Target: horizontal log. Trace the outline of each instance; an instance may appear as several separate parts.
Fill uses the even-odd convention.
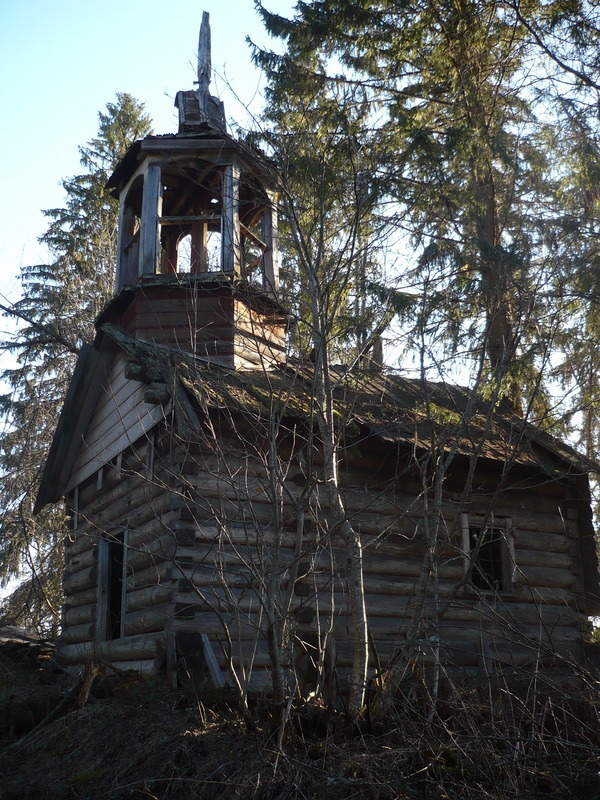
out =
[[[482,643],[503,646],[516,645],[525,647],[546,649],[567,643],[582,642],[581,633],[575,628],[571,626],[556,626],[552,632],[542,627],[520,625],[484,625],[479,628],[465,622],[443,620],[439,625],[431,628],[432,632],[441,642],[454,641],[462,641],[466,647],[477,650],[481,648]],[[379,631],[376,629],[371,631],[376,641]],[[379,641],[385,641],[386,637],[380,636]]]
[[[214,312],[218,309],[227,319],[233,315],[233,301],[231,297],[220,296],[213,290],[208,290],[208,294],[203,294],[200,287],[190,288],[180,286],[165,288],[164,293],[153,292],[152,296],[144,297],[140,296],[137,300],[137,308],[144,313],[154,313],[159,315],[163,313],[172,313],[190,310],[190,305],[198,313],[205,311]]]
[[[213,347],[213,354],[215,344],[221,343],[232,344],[233,338],[233,321],[231,316],[221,315],[218,309],[208,310],[198,315],[188,306],[187,311],[163,312],[163,317],[158,308],[147,313],[136,311],[135,320],[135,330],[138,337],[150,340],[156,339],[164,344],[176,344],[182,351],[193,352],[193,346],[196,338],[201,339]]]
[[[489,660],[488,669],[495,671],[501,666],[529,667],[539,660],[540,666],[560,663],[562,659],[554,649],[533,643],[531,645],[512,642],[490,641],[485,651]],[[439,657],[444,668],[453,667],[481,666],[483,642],[472,640],[444,638],[440,643]],[[434,664],[436,657],[435,642],[426,641],[419,646],[406,648],[405,655],[409,665],[417,663],[428,665]],[[379,660],[385,670],[391,656],[399,654],[401,659],[395,661],[397,666],[402,666],[402,646],[394,647],[392,643],[378,642],[376,646]],[[350,667],[352,663],[352,644],[346,640],[339,643],[336,639],[337,667]],[[561,653],[567,658],[580,662],[582,655],[581,645],[572,641]],[[372,669],[375,665],[373,658],[368,663]]]
[[[550,627],[561,624],[577,626],[581,623],[581,615],[575,610],[563,604],[558,605],[516,602],[512,602],[512,598],[508,598],[504,601],[486,603],[485,600],[478,602],[474,608],[450,609],[444,618],[469,619],[480,621],[505,622],[509,625],[519,623]]]
[[[467,605],[451,604],[440,618],[436,602],[429,598],[420,613],[423,619],[435,624],[435,620],[439,618],[441,626],[464,622],[477,631],[481,626],[506,625],[508,629],[513,626],[531,625],[533,633],[543,625],[549,630],[561,625],[576,631],[581,623],[580,615],[567,607],[558,605],[537,607],[533,604],[517,603],[498,604],[498,607],[486,606],[482,603]],[[370,629],[374,636],[397,636],[411,620],[415,607],[414,598],[405,597],[397,599],[397,608],[389,616],[368,614]],[[343,613],[335,615],[335,628],[345,635],[352,629],[352,619]],[[327,613],[323,612],[323,624],[327,624]],[[311,627],[317,627],[316,613]]]
[[[563,554],[546,553],[541,557],[536,551],[526,551],[516,548],[516,559],[519,567],[535,567],[524,572],[531,582],[543,583],[549,586],[571,586],[573,579],[564,573],[570,565],[570,556]],[[402,553],[402,545],[398,545],[398,559],[388,559],[379,549],[375,552],[366,550],[364,558],[364,566],[365,576],[374,575],[396,575],[400,578],[415,577],[420,574],[422,567],[422,558],[411,553]],[[148,563],[148,553],[158,554],[167,559],[174,558],[176,551],[175,543],[169,541],[169,533],[164,534],[163,545],[156,544],[157,540],[153,538],[152,543],[140,545],[137,549],[133,542],[142,542],[151,536],[153,531],[141,531],[131,532],[128,561],[132,568],[140,569],[140,563]],[[444,564],[440,559],[440,579],[457,580],[461,577],[462,567],[460,560],[460,554],[457,549],[451,563]],[[215,527],[209,530],[205,528],[196,532],[196,540],[201,543],[217,537],[232,541],[235,531],[230,531],[227,535]],[[89,578],[78,574],[81,570],[64,572],[69,581],[66,585],[66,590],[71,593],[89,582]],[[199,556],[200,561],[208,559],[217,564],[231,564],[237,559],[241,564],[243,559],[237,558],[233,552],[226,557],[216,553]],[[327,569],[330,558],[328,551],[324,551],[315,564],[315,569]],[[282,546],[290,549],[296,544],[295,535],[287,534],[283,538]],[[87,552],[86,558],[80,557],[86,563],[95,563],[98,551],[94,548]],[[562,577],[553,571],[546,576],[540,576],[540,570],[563,569]],[[345,560],[345,554],[338,550],[334,555],[342,566]],[[164,531],[164,525],[158,520],[153,528]],[[244,541],[249,538],[248,532],[238,528]],[[250,533],[251,537],[258,541],[260,535],[256,533]],[[248,551],[247,544],[242,546]],[[539,567],[540,560],[544,566]],[[145,554],[140,559],[139,554]],[[545,583],[548,579],[553,582]]]
[[[563,533],[565,524],[564,517],[559,508],[559,502],[553,494],[553,500],[542,503],[543,507],[532,512],[532,506],[527,504],[529,497],[529,493],[523,509],[506,501],[502,503],[490,503],[489,497],[482,503],[471,502],[462,507],[458,504],[444,503],[442,509],[442,515],[439,521],[441,531],[446,530],[451,531],[458,523],[458,518],[461,511],[477,515],[489,513],[491,505],[496,517],[510,517],[515,525],[528,530],[546,532]],[[351,518],[354,513],[377,514],[383,522],[386,517],[402,519],[412,519],[418,525],[424,518],[424,512],[421,500],[406,492],[386,493],[371,496],[362,488],[353,492],[344,492],[345,507]],[[326,497],[321,497],[322,505],[327,506]],[[515,496],[522,499],[524,493]],[[435,517],[429,524],[435,523]]]
[[[527,505],[527,494],[522,498],[524,505],[523,509],[518,506],[512,507],[508,507],[505,516],[510,517],[515,527],[534,532],[564,534],[568,524],[560,507],[560,500],[554,502],[544,510],[531,509]]]
[[[385,518],[390,517],[410,518],[421,519],[424,513],[423,500],[419,497],[423,488],[414,483],[414,493],[404,490],[391,491],[369,490],[368,486],[351,487],[343,486],[343,477],[340,488],[345,509],[350,518],[354,513],[360,512],[378,514]],[[318,496],[319,504],[327,501],[325,486],[320,486]],[[368,480],[368,476],[363,476],[363,480]],[[410,486],[410,480],[405,486]]]
[[[176,591],[174,598],[176,606],[190,608],[195,616],[199,613],[212,612],[233,615],[247,621],[253,622],[257,613],[261,611],[262,603],[255,591],[248,589],[233,590],[229,587],[217,586],[219,587],[196,587],[193,592],[185,591]]]
[[[166,603],[147,609],[143,609],[124,614],[124,631],[126,637],[141,633],[163,631],[167,622],[173,615],[173,603]]]
[[[569,544],[569,540],[564,532],[559,533],[555,533],[539,531],[532,531],[517,527],[514,533],[515,550],[528,550],[538,553],[538,559],[540,553],[546,554],[550,553],[563,554],[568,553]]]
[[[558,588],[554,589],[546,587],[526,590],[522,587],[517,586],[514,592],[509,597],[512,602],[521,602],[532,606],[541,605],[557,606],[562,604],[567,608],[569,602],[573,600],[571,592]],[[365,599],[368,614],[375,617],[384,616],[393,616],[396,612],[400,598],[383,595],[372,595],[366,594]],[[444,598],[454,598],[452,602],[472,603],[479,602],[482,608],[487,604],[492,605],[493,597],[481,600],[479,595],[462,590],[462,594],[455,598],[455,586],[447,586],[441,585],[439,593],[442,607]],[[319,598],[319,605],[322,613],[331,613],[331,599],[328,592]],[[347,595],[334,595],[334,611],[341,612],[347,604]],[[414,592],[407,591],[405,595],[408,599],[414,598]]]
[[[126,608],[127,612],[131,612],[136,611],[154,606],[172,602],[173,598],[173,590],[169,588],[158,585],[144,587],[134,591],[128,591],[126,595]]]
[[[365,550],[377,552],[383,555],[401,552],[405,554],[415,554],[422,550],[423,544],[417,529],[414,525],[414,521],[396,520],[383,536],[379,530],[374,533],[379,538],[372,542],[365,538]],[[563,535],[543,533],[537,534],[517,529],[515,537],[515,545],[517,549],[541,550],[546,553],[552,552],[565,553],[568,548],[568,543]],[[222,513],[222,504],[212,504],[207,500],[208,507],[203,510],[195,508],[194,518],[199,520],[211,518],[239,520],[244,503],[231,503],[225,507],[225,514]],[[261,503],[254,503],[252,510],[256,519],[251,519],[248,524],[250,529],[254,521],[262,524],[270,522],[272,517],[271,507],[267,504],[261,507]],[[288,516],[288,525],[291,532],[295,527],[296,512],[292,511]],[[357,521],[357,528],[361,528],[367,538],[369,533],[365,525]],[[145,503],[144,508],[147,519],[149,515],[148,510],[149,506]],[[135,519],[136,524],[141,524],[142,520]],[[558,558],[557,563],[565,563]]]
[[[574,596],[572,591],[560,588],[554,588],[526,585],[517,582],[514,588],[513,596],[516,601],[523,602],[531,602],[542,605],[556,605],[562,603],[566,606],[572,605],[574,601]]]
[[[235,641],[232,651],[234,666],[240,675],[248,672],[252,669],[269,669],[271,663],[267,648],[266,641],[260,640],[257,642],[250,640]],[[218,663],[222,670],[227,670],[226,643],[221,639],[217,641],[212,640],[211,644]]]
[[[154,324],[140,325],[136,324],[136,333],[139,338],[150,340],[156,339],[165,344],[177,347],[189,352],[196,352],[198,356],[209,355],[233,355],[233,328],[225,326],[219,328],[215,327],[210,329],[210,336],[203,337],[201,329],[191,332],[188,326],[182,325],[166,329],[160,324]]]
[[[543,566],[523,566],[518,562],[516,579],[517,583],[533,587],[562,588],[567,589],[573,586],[575,579],[572,573],[567,569],[561,569]]]
[[[411,575],[419,574],[422,565],[423,543],[391,535],[383,539],[379,539],[375,544],[365,543],[364,552],[364,567],[365,573],[371,572],[383,574]],[[272,532],[258,533],[250,523],[246,528],[235,527],[225,531],[221,528],[204,524],[196,533],[196,541],[203,544],[224,541],[235,547],[247,549],[248,545],[258,545],[272,540]],[[558,537],[560,544],[555,540],[552,544],[557,552],[525,550],[520,547],[524,542],[518,537],[515,544],[517,564],[537,566],[541,563],[554,568],[569,568],[572,562],[571,558],[565,551],[568,544],[564,537]],[[462,558],[462,550],[457,544],[445,546],[437,557],[438,566],[451,568],[448,576],[454,575],[458,560]],[[285,531],[281,539],[282,549],[293,549],[296,544],[296,532]],[[326,568],[329,557],[329,549],[324,547],[315,568]],[[344,550],[337,549],[334,553],[338,564],[343,564],[345,557]],[[311,548],[311,537],[305,536],[304,549],[309,552]],[[390,559],[387,555],[393,555],[398,558]]]
[[[98,529],[103,530],[101,523],[106,516],[104,512],[108,509],[112,509],[116,507],[125,508],[129,510],[137,508],[143,504],[160,498],[162,494],[162,487],[154,485],[152,482],[144,481],[138,476],[124,476],[123,480],[112,488],[96,493],[95,482],[92,478],[89,489],[90,498],[87,497],[88,488],[83,489],[80,493],[80,509],[84,516],[90,520],[91,532],[95,532]],[[112,521],[116,516],[112,514],[107,517]]]
[[[137,659],[133,659],[120,661],[113,659],[104,659],[112,664],[118,669],[122,671],[131,671],[146,675],[152,675],[157,673],[157,666],[154,659],[149,660]]]
[[[98,546],[92,546],[72,557],[67,559],[66,562],[64,575],[68,576],[85,568],[88,568],[97,563],[98,557]]]
[[[193,461],[197,467],[197,472],[203,472],[208,477],[214,478],[215,475],[222,473],[224,469],[233,474],[245,475],[249,481],[256,478],[264,480],[267,473],[267,459],[257,455],[240,457],[225,450],[216,454],[212,451],[201,451],[197,452],[197,448],[191,447],[181,451],[174,458],[173,463],[182,463],[177,459],[183,459],[187,461]]]
[[[352,494],[347,500],[347,510],[350,522],[367,530],[372,529],[379,532],[391,526],[403,525],[403,529],[411,536],[416,526],[422,523],[422,505],[414,497],[404,496],[397,501],[385,504],[379,497],[376,502],[363,493],[359,498]],[[209,499],[220,499],[271,504],[272,500],[269,490],[266,475],[262,480],[245,472],[235,473],[229,478],[223,475],[223,469],[221,464],[221,475],[218,479],[212,474],[203,470],[190,471],[189,480],[205,501]],[[286,484],[286,497],[289,514],[306,504],[306,489],[288,480]],[[322,487],[317,486],[314,493],[319,498],[311,501],[318,505],[320,518],[326,519],[328,505],[327,498]],[[386,507],[386,513],[382,512],[380,507]]]
[[[574,641],[563,643],[559,651],[553,647],[535,643],[528,644],[495,641],[490,644],[491,658],[501,664],[525,667],[535,664],[543,668],[558,663],[563,663],[565,659],[580,663],[583,659],[583,643]]]
[[[560,552],[550,552],[546,550],[542,552],[535,550],[528,550],[522,549],[515,544],[515,561],[519,567],[536,567],[569,570],[573,562],[572,558],[568,553]]]
[[[126,660],[153,660],[159,652],[163,652],[166,645],[164,633],[151,633],[100,642],[92,641],[80,644],[59,644],[57,653],[60,663],[67,664],[76,664],[103,660],[115,663]]]
[[[148,567],[160,561],[171,561],[175,558],[177,551],[177,544],[171,532],[167,532],[158,537],[149,539],[147,542],[140,543],[136,546],[128,546],[127,551],[127,562],[128,568],[135,571]]]
[[[514,642],[521,645],[533,647],[541,647],[545,649],[555,649],[561,652],[569,651],[573,645],[583,645],[583,635],[576,627],[567,625],[556,625],[552,628],[532,625],[520,625],[518,631],[513,627],[509,630],[507,626],[497,625],[491,629],[490,634],[491,640],[499,642]]]
[[[65,538],[65,555],[66,559],[72,559],[89,550],[96,546],[99,538],[97,529],[91,532],[85,529],[85,523],[82,523],[78,529],[73,532],[69,532]]]
[[[83,605],[73,608],[66,609],[64,620],[66,626],[74,626],[83,623],[90,623],[96,620],[96,604]]]
[[[130,571],[127,577],[127,585],[128,591],[131,590],[141,589],[150,586],[165,586],[170,587],[176,584],[178,578],[181,577],[181,573],[177,566],[176,562],[169,560],[153,563],[148,566]]]
[[[221,499],[217,502],[212,498],[197,498],[194,507],[194,517],[199,524],[207,524],[234,522],[245,520],[250,524],[268,525],[273,521],[273,509],[271,504],[266,503],[256,503],[250,507],[246,501],[234,501]]]
[[[128,526],[128,547],[134,551],[140,547],[146,547],[148,543],[161,537],[166,538],[170,537],[174,539],[174,535],[171,529],[171,524],[165,522],[165,515],[161,516],[153,516],[141,527]]]
[[[97,583],[98,573],[97,564],[78,571],[64,577],[63,584],[63,590],[66,595],[95,587]]]
[[[96,603],[98,592],[97,585],[89,589],[72,593],[65,597],[63,601],[63,606],[66,608],[73,608]]]
[[[228,614],[224,612],[219,614],[199,610],[192,619],[177,618],[173,620],[172,630],[191,630],[207,634],[212,640],[225,641],[225,628],[229,635],[234,644],[240,641],[254,641],[266,638],[266,633],[258,627],[257,623],[250,620],[246,615]]]
[[[171,309],[149,307],[141,312],[136,312],[136,324],[140,327],[154,327],[159,326],[165,329],[183,328],[190,333],[196,331],[199,327],[212,331],[214,327],[224,329],[233,327],[233,319],[232,315],[225,314],[217,308],[212,309],[206,308],[197,314],[195,309],[188,303]]]
[[[176,518],[170,509],[171,498],[175,493],[175,488],[164,485],[160,479],[153,477],[152,481],[147,481],[147,486],[131,496],[128,501],[126,523],[132,534],[137,531],[158,530],[161,524],[167,525]]]
[[[557,606],[562,607],[561,613],[570,611],[566,604],[571,598],[571,594],[563,589],[542,587],[534,590],[517,585],[515,592],[506,597],[506,613],[527,614],[529,619],[538,624],[539,613],[550,625],[557,615]],[[414,604],[416,581],[396,581],[394,585],[395,593],[376,591],[388,588],[381,584],[373,586],[367,584],[366,605],[369,617],[394,617],[409,603]],[[199,587],[195,593],[225,612],[237,607],[241,613],[253,613],[261,601],[252,589],[226,587],[215,581],[215,585]],[[502,610],[503,599],[478,595],[463,589],[461,594],[452,601],[455,607],[459,605],[467,607],[461,612],[475,619],[489,619],[497,616],[499,606]],[[335,592],[331,597],[331,585],[320,590],[318,603],[322,614],[343,613],[349,601],[345,592]],[[450,600],[455,595],[456,584],[440,584],[439,591],[442,607],[446,598]],[[295,599],[299,607],[315,608],[315,590],[309,585],[310,594],[306,597]],[[176,601],[192,602],[184,592],[180,597],[176,595]],[[193,584],[193,570],[184,572]],[[426,608],[431,608],[432,601],[430,597],[426,602]],[[514,612],[509,611],[512,605],[516,608]],[[472,610],[476,603],[479,611]]]
[[[192,591],[207,591],[216,588],[226,588],[230,591],[252,590],[261,586],[257,575],[251,576],[245,571],[241,573],[231,570],[222,572],[210,566],[202,565],[182,568],[182,579],[186,580],[189,587]]]
[[[60,635],[61,647],[63,643],[91,642],[95,637],[96,626],[95,621],[91,623],[84,623],[76,625],[68,625],[64,627]]]

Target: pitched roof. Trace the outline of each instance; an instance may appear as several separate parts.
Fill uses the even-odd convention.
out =
[[[600,466],[549,434],[520,418],[503,405],[496,408],[462,387],[411,379],[379,370],[348,369],[339,365],[330,369],[333,392],[333,410],[338,423],[386,443],[402,445],[420,452],[436,448],[452,454],[513,463],[541,470],[554,480],[600,471]],[[34,511],[38,511],[49,503],[58,501],[64,493],[79,450],[79,444],[92,416],[112,351],[120,349],[141,366],[147,382],[164,384],[173,397],[178,426],[187,433],[199,431],[199,410],[224,409],[265,418],[275,413],[281,418],[311,424],[315,421],[314,365],[294,360],[270,370],[234,370],[220,367],[168,346],[139,341],[115,324],[104,324],[94,347],[86,346],[82,351],[73,376],[42,477]]]
[[[418,450],[441,448],[447,452],[540,468],[552,477],[600,471],[600,466],[541,429],[517,416],[504,403],[495,407],[463,387],[412,379],[375,369],[348,369],[342,366],[330,367],[334,414],[340,425],[357,425],[370,435],[391,444],[402,444]],[[190,431],[199,429],[195,408],[223,408],[261,417],[276,413],[283,418],[314,421],[314,391],[315,372],[313,364],[291,360],[270,370],[235,370],[219,367],[167,346],[138,341],[115,325],[107,324],[100,329],[145,369],[147,380],[164,382],[172,393],[183,424],[186,418]]]

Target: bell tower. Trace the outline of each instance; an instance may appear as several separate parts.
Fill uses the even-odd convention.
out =
[[[277,301],[279,278],[277,235],[277,185],[275,171],[258,151],[232,138],[227,132],[223,103],[209,92],[211,67],[209,14],[204,12],[198,42],[198,90],[178,92],[175,103],[179,113],[178,133],[149,137],[132,145],[107,184],[120,204],[115,296],[98,322],[117,322],[139,339],[177,347],[214,363],[235,368],[267,366],[283,359],[286,316]]]

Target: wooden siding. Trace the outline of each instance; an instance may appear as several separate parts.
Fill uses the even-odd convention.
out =
[[[164,411],[160,405],[150,405],[144,401],[145,386],[136,381],[125,378],[125,366],[127,362],[124,356],[118,355],[102,387],[93,416],[86,432],[67,487],[67,492],[79,485],[154,426],[164,415]]]

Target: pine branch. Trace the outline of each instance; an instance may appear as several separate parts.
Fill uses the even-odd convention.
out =
[[[50,329],[46,326],[38,322],[30,316],[21,311],[17,310],[14,306],[7,306],[0,303],[0,311],[4,312],[5,314],[25,321],[41,334],[51,337],[45,343],[53,343],[62,345],[66,350],[75,355],[79,354],[79,348],[75,346],[65,338],[58,333],[55,329]],[[24,342],[23,346],[27,346]]]

